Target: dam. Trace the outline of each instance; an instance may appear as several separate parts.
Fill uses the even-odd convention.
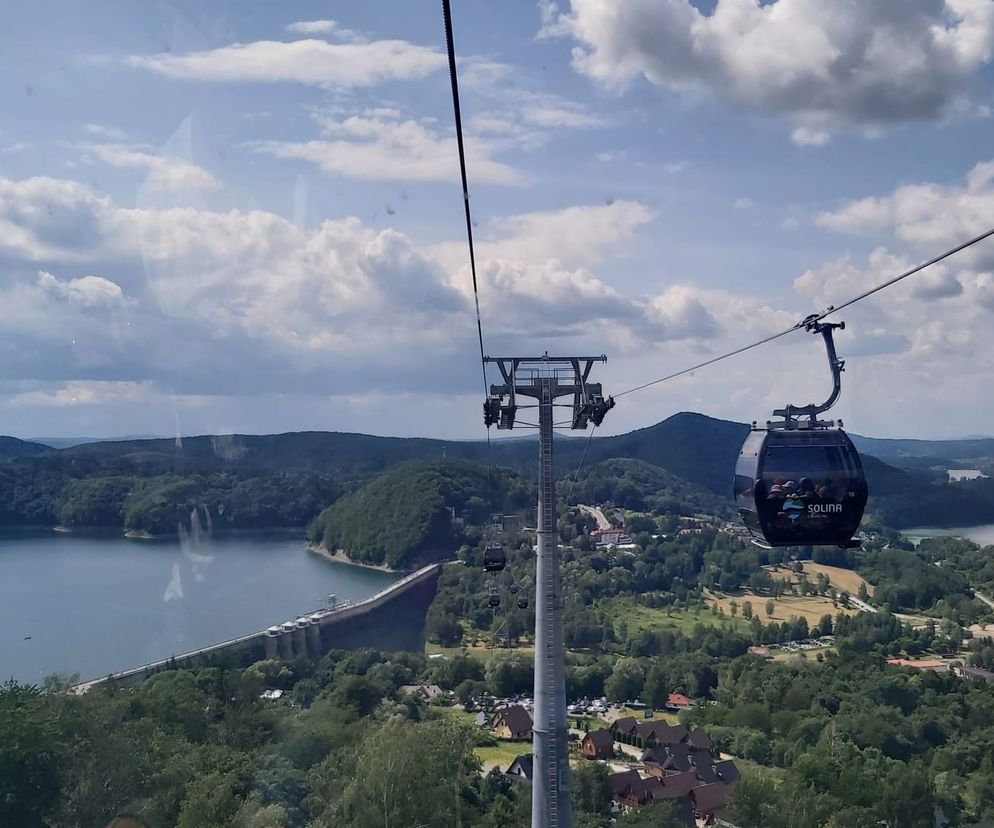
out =
[[[259,631],[136,667],[86,681],[74,686],[74,691],[83,692],[98,685],[111,684],[117,687],[127,687],[139,684],[155,672],[176,669],[188,669],[218,664],[239,667],[264,659],[293,660],[301,656],[316,661],[330,651],[369,648],[391,651],[419,651],[424,648],[426,613],[435,596],[442,565],[437,563],[424,566],[365,599],[317,609]]]

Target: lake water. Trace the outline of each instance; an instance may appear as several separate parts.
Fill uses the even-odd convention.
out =
[[[916,545],[924,538],[939,537],[959,537],[969,539],[983,546],[994,544],[994,523],[976,526],[947,528],[921,527],[903,530],[902,534]]]
[[[80,674],[83,679],[97,677],[263,629],[324,605],[330,592],[340,601],[364,599],[401,576],[329,561],[308,552],[300,535],[231,535],[193,542],[128,540],[122,537],[34,532],[0,535],[0,682],[10,677],[36,683],[49,673]]]

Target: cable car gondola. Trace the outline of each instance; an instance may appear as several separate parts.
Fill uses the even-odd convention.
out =
[[[818,420],[817,416],[833,406],[841,392],[841,374],[845,363],[837,358],[832,335],[833,328],[844,328],[844,323],[824,323],[814,319],[805,325],[808,331],[821,334],[825,342],[834,382],[833,392],[822,405],[790,406],[774,412],[783,422],[768,421],[765,428],[754,427],[742,445],[735,470],[734,495],[744,524],[758,545],[770,547],[832,545],[851,547],[860,545],[853,538],[858,529],[868,497],[868,490],[861,461],[854,445],[839,423]]]
[[[496,574],[504,570],[506,566],[506,555],[500,543],[489,543],[485,549],[483,562],[485,572]]]
[[[495,609],[500,607],[501,600],[497,587],[492,585],[489,592],[488,601],[488,606]]]
[[[528,608],[528,598],[522,596],[517,599],[517,607],[523,610]]]

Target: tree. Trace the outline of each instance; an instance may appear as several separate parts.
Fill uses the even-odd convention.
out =
[[[743,602],[742,609],[742,614],[744,618],[748,620],[753,617],[753,610],[752,603],[747,600]]]
[[[468,822],[468,805],[463,798],[463,790],[477,779],[479,762],[473,753],[475,735],[472,730],[454,722],[444,720],[416,723],[392,720],[388,722],[362,741],[356,752],[354,768],[348,773],[340,801],[323,814],[316,824],[323,826],[351,825],[360,828],[391,828],[420,825],[455,825]]]
[[[433,613],[429,614],[426,625],[428,637],[433,641],[443,646],[450,647],[457,646],[462,640],[464,631],[456,616],[450,613]]]
[[[738,602],[733,599],[729,604],[729,608],[731,617],[736,617],[738,610]]]
[[[865,582],[860,582],[858,590],[858,597],[862,602],[867,602],[869,598],[868,590]]]
[[[605,694],[612,701],[621,703],[638,698],[642,692],[644,683],[644,676],[642,664],[638,659],[630,658],[622,658],[617,662],[611,675],[605,682]]]
[[[775,609],[775,601],[771,598],[766,601],[765,608],[766,615],[771,618]]]
[[[675,804],[671,802],[660,802],[630,811],[616,822],[617,826],[625,828],[686,828],[687,824],[680,815]]]
[[[612,790],[609,770],[603,762],[583,762],[572,774],[573,795],[574,803],[577,809],[583,812],[605,816],[610,814],[612,802]]]

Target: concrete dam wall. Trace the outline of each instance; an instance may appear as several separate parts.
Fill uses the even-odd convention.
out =
[[[419,651],[424,649],[426,613],[435,596],[442,564],[431,564],[416,571],[362,601],[309,612],[294,620],[234,639],[107,676],[94,679],[76,686],[78,692],[106,682],[125,687],[139,684],[154,672],[222,664],[244,666],[265,658],[289,660],[302,656],[315,660],[336,649],[374,648],[389,651]]]

